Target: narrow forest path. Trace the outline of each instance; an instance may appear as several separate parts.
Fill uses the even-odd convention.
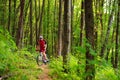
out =
[[[42,70],[42,72],[39,76],[39,80],[52,80],[50,76],[49,75],[49,71],[50,71],[48,67],[48,65],[44,65],[44,64],[41,66],[40,67]]]

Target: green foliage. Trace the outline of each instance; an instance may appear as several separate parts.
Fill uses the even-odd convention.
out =
[[[77,57],[70,55],[69,58],[70,56],[70,60],[68,66],[67,64],[68,73],[65,73],[63,68],[62,57],[58,58],[53,58],[50,63],[51,73],[50,75],[52,76],[53,80],[83,80],[86,74],[85,71],[85,58],[79,56],[79,58],[77,55]],[[94,61],[89,61],[90,64],[95,64],[96,73],[95,74],[95,80],[118,80],[120,79],[119,74],[120,76],[120,72],[119,69],[115,70],[113,69],[111,63],[110,63],[105,60],[100,58],[101,57],[96,57]],[[83,59],[78,59],[81,58]],[[83,54],[82,55],[83,57]]]
[[[118,78],[118,80],[120,80],[120,69],[118,69],[120,68],[116,69],[116,74]]]
[[[104,67],[104,68],[97,71],[96,76],[96,80],[118,80],[117,75],[115,73],[114,69],[112,67],[108,66],[109,67]]]
[[[15,65],[16,60],[15,56],[16,58],[16,54],[14,57],[14,52],[13,52],[16,48],[16,47],[10,36],[7,31],[3,31],[2,26],[0,29],[0,45],[1,43],[0,48],[0,63],[1,61],[0,66],[0,75],[5,74],[3,73],[8,72],[14,70],[16,67],[12,65]]]
[[[83,69],[81,64],[78,64],[78,59],[73,56],[70,56],[70,61],[68,65],[67,64],[68,68],[68,73],[65,73],[63,67],[62,58],[61,57],[56,59],[57,58],[53,59],[52,60],[50,64],[51,70],[51,75],[53,79],[54,80],[81,80],[82,78],[83,71],[82,73],[83,70],[81,69]]]
[[[86,53],[86,49],[84,47],[78,46],[79,47],[74,47],[74,52],[77,53],[85,54]]]
[[[111,63],[107,62],[106,60],[102,59],[99,57],[95,58],[97,59],[97,63],[95,63],[96,67],[96,69],[95,80],[119,80],[119,75],[118,77],[119,73],[119,71],[117,68],[117,73],[116,75],[116,70],[112,67]]]
[[[0,28],[0,45],[1,43],[0,48],[0,76],[4,76],[7,75],[9,77],[8,80],[31,80],[29,79],[35,80],[37,79],[39,75],[38,75],[41,71],[41,69],[38,69],[37,66],[35,59],[36,55],[36,52],[35,54],[31,54],[31,53],[26,50],[28,49],[18,50],[17,49],[17,48],[14,42],[8,32],[6,31],[1,27]]]

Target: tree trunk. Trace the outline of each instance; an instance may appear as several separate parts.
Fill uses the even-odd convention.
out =
[[[27,4],[26,2],[26,5],[24,9],[24,12],[23,23],[24,21],[23,26],[28,26],[29,24],[28,20],[29,21],[28,19],[27,21],[28,17],[28,13],[30,4],[30,2],[29,0]],[[25,38],[29,36],[29,29],[28,31],[29,27],[28,29],[24,29],[25,27],[23,29],[23,33],[22,37]],[[22,47],[24,47],[24,43],[26,45],[30,44],[30,41],[28,41],[29,38],[25,40],[22,40]],[[28,24],[25,24],[26,23]]]
[[[10,27],[11,23],[10,25],[11,19],[11,0],[9,0],[9,10],[8,23],[8,30],[10,33]]]
[[[56,0],[54,2],[55,7],[54,5],[54,11],[53,22],[54,20],[53,26],[52,33],[53,31],[52,36],[52,52],[56,57],[57,55],[55,52],[55,43],[56,45],[55,41],[55,37],[56,29],[55,31],[56,25],[56,12],[57,8],[56,10],[57,7]]]
[[[99,13],[100,11],[99,15],[100,21],[100,27],[101,25],[100,29],[101,31],[100,38],[100,42],[103,43],[103,34],[104,36],[103,31],[103,12],[104,0],[100,0],[102,1],[99,0],[99,3],[100,3],[99,6]],[[101,8],[102,8],[102,9],[101,10]]]
[[[45,4],[45,0],[43,0],[41,14],[40,12],[40,16],[39,29],[39,35],[43,34],[42,33],[42,18],[44,11]]]
[[[15,32],[16,28],[15,30],[16,22],[16,0],[14,0],[14,21],[12,31],[12,37],[15,37]]]
[[[33,41],[33,40],[32,33],[33,35],[32,30],[32,0],[30,0],[30,44],[32,47]]]
[[[115,63],[114,68],[118,68],[118,59],[119,47],[119,28],[120,24],[119,26],[120,22],[120,0],[118,0],[118,9],[117,20],[116,33],[116,40],[115,53]]]
[[[36,20],[38,21],[38,26],[36,32],[37,30],[37,36],[36,34],[37,38],[36,36],[37,39],[35,40],[38,40],[40,33],[40,22],[41,10],[40,11],[41,5],[41,0],[39,0],[38,3],[39,7],[38,12],[38,16]],[[36,4],[37,6],[37,3]],[[36,8],[36,10],[37,10],[37,9]]]
[[[92,4],[92,0],[89,0],[89,3],[88,0],[85,0],[85,27],[87,42],[89,43],[86,43],[91,45],[89,46],[90,45],[86,45],[86,66],[85,70],[86,76],[86,80],[94,80],[95,76],[95,65],[90,63],[90,62],[94,60],[94,55],[91,54],[90,49],[93,49],[94,50],[95,45],[94,30],[94,22],[93,13]]]
[[[84,1],[82,0],[81,9],[81,19],[80,32],[80,46],[82,46],[82,42],[83,34],[84,22]]]
[[[62,0],[59,0],[59,20],[58,33],[58,56],[61,56],[62,50],[62,27],[63,23],[61,22],[63,21],[62,18],[63,20],[62,15],[62,10],[63,6],[62,8],[63,4],[62,6]]]
[[[38,33],[36,32],[38,32],[37,28],[38,24],[37,26],[38,22],[37,15],[37,0],[35,0],[35,31],[36,35],[35,33],[36,37],[36,46],[38,44],[37,39],[38,41]]]
[[[70,46],[71,48],[71,0],[65,0],[64,3],[64,28],[63,41],[63,53],[62,51],[63,55],[63,63],[64,71],[67,72],[68,72],[66,66],[68,65],[68,61],[69,55],[67,54],[69,54],[71,50]]]
[[[23,30],[23,12],[24,8],[25,0],[20,0],[20,14],[18,24],[18,29],[16,37],[16,44],[19,49],[21,47],[21,43]]]
[[[94,27],[95,31],[94,30],[95,38],[95,46],[96,54],[98,51],[97,46],[98,48],[97,44],[98,40],[98,33],[99,25],[98,27],[99,23],[99,13],[98,15],[99,7],[99,0],[94,0],[94,5],[93,5],[95,8],[94,14],[95,16],[94,15],[95,23]]]
[[[74,23],[74,4],[75,0],[71,0],[71,53],[73,53],[74,41],[73,31]]]
[[[50,0],[48,0],[47,11],[47,21],[46,25],[47,23],[46,33],[49,34],[50,29],[49,31],[50,27],[49,29],[50,19],[50,13],[49,15],[50,11],[50,6],[51,8],[50,4]],[[49,39],[49,40],[48,40],[47,41],[48,46],[47,51],[48,49],[50,53],[51,50],[50,47],[51,49],[51,45],[49,48],[49,44],[51,41],[50,42],[49,36],[50,35],[45,36],[48,37],[46,38]]]

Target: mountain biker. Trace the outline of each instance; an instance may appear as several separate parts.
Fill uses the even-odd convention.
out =
[[[47,43],[46,42],[43,38],[43,36],[40,36],[39,39],[40,51],[40,53],[42,53],[45,61],[48,61],[46,54]]]

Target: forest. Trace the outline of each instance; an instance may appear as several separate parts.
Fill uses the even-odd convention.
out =
[[[0,80],[120,80],[120,0],[0,0]],[[40,66],[36,64],[36,59],[40,52],[36,50],[36,47],[41,34],[47,43],[47,47],[46,52],[49,62]]]

